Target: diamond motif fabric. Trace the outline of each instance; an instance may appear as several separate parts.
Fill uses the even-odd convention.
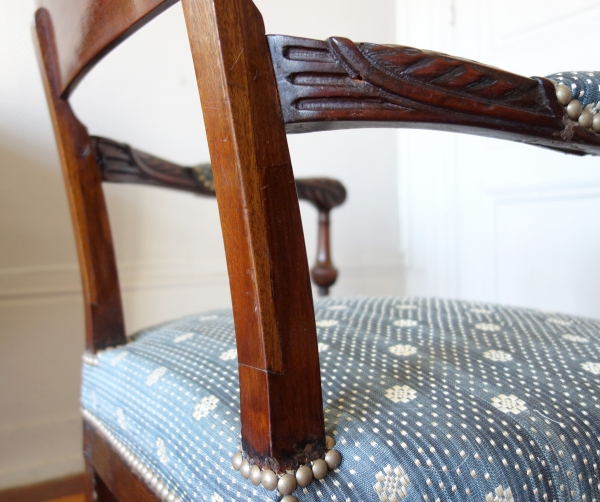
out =
[[[301,501],[537,501],[600,500],[600,321],[487,304],[419,298],[372,298],[320,299],[315,306],[318,330],[327,433],[335,438],[344,461],[323,480],[293,493]],[[230,311],[216,311],[206,315],[189,317],[138,333],[129,345],[99,354],[97,365],[83,364],[82,406],[86,417],[103,426],[143,468],[156,474],[170,499],[213,501],[280,501],[281,496],[252,485],[231,468],[231,458],[240,441],[239,402],[233,323]]]

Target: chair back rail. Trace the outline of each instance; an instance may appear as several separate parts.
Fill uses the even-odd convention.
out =
[[[137,0],[133,1],[113,0],[38,0],[38,6],[47,9],[50,15],[54,29],[56,48],[59,57],[57,74],[55,77],[60,96],[67,97],[84,75],[109,51],[149,21],[179,0]]]

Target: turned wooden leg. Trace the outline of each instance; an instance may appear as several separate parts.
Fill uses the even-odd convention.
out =
[[[318,242],[317,259],[316,263],[311,270],[311,275],[314,282],[318,287],[319,296],[327,296],[329,292],[329,288],[334,284],[339,273],[332,263],[330,241],[330,222],[329,209],[319,209],[319,225]]]

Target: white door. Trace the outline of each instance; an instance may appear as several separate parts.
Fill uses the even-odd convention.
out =
[[[420,131],[399,131],[400,193],[403,243],[407,266],[407,289],[409,294],[446,296],[539,308],[600,318],[600,157],[582,158],[508,142],[455,134]],[[566,3],[555,0],[397,0],[398,43],[436,50],[472,59],[527,76],[544,76],[560,71],[600,69],[596,37],[600,13],[598,0],[572,0]]]

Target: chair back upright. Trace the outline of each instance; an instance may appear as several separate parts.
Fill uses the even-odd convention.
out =
[[[58,68],[58,86],[63,97],[67,97],[77,84],[94,65],[99,60],[122,41],[178,0],[138,0],[134,1],[112,0],[38,0],[38,6],[47,10],[51,15],[57,54],[59,55]]]
[[[238,351],[241,404],[242,445],[247,456],[260,465],[281,472],[324,454],[324,426],[315,321],[307,259],[296,190],[269,47],[261,16],[251,0],[182,0],[205,121],[226,252]],[[67,99],[76,84],[101,57],[154,16],[173,4],[175,0],[41,0],[34,22],[39,58],[65,179],[80,261],[86,312],[86,347],[92,352],[126,342],[115,257],[98,167],[88,132],[73,114]]]

